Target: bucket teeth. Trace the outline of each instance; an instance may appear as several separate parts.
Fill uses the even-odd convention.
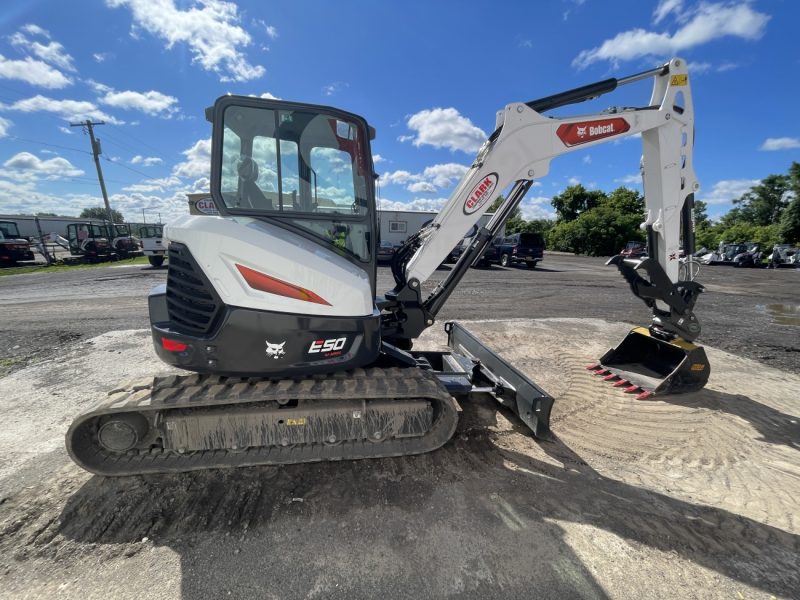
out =
[[[606,376],[610,374],[610,371],[607,370],[603,368],[602,368],[595,370],[593,374],[596,376]]]
[[[603,380],[605,381],[609,381],[620,378],[619,377],[619,376],[613,373],[612,373],[603,377]]]
[[[635,385],[629,385],[631,386],[625,388],[623,391],[628,394],[633,393],[640,393],[643,391],[639,386]]]
[[[623,379],[620,379],[620,380],[613,383],[613,387],[621,387],[625,386],[626,387],[631,385],[632,384],[628,381]]]
[[[595,370],[601,367],[601,365],[597,363],[593,363],[588,365],[585,367],[587,370]]]
[[[649,398],[654,395],[653,392],[649,391],[643,391],[635,397],[638,400],[644,400]]]

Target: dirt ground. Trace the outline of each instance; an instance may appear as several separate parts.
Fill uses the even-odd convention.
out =
[[[795,371],[797,350],[782,350],[790,360],[778,370],[746,336],[760,325],[782,349],[797,345],[797,326],[776,323],[766,310],[746,319],[748,303],[791,305],[788,290],[774,302],[765,301],[769,280],[750,297],[733,282],[709,284],[730,289],[708,294],[715,305],[731,309],[722,317],[702,318],[708,333],[725,321],[744,323],[737,356],[706,344],[713,375],[703,392],[638,401],[591,376],[583,367],[624,336],[629,325],[593,318],[529,318],[508,314],[478,282],[461,287],[451,305],[473,331],[555,397],[552,441],[536,442],[516,418],[480,395],[465,403],[457,436],[442,449],[417,457],[109,479],[90,475],[68,461],[62,439],[70,420],[120,381],[167,370],[154,354],[137,306],[144,301],[138,289],[164,278],[159,272],[142,270],[132,277],[108,269],[104,281],[52,281],[30,302],[30,279],[5,287],[0,304],[20,320],[0,323],[7,344],[29,333],[29,344],[0,381],[0,582],[1,598],[527,598],[794,598],[800,588],[800,527],[797,498],[800,491],[800,378]],[[563,276],[605,290],[606,278],[592,273],[591,262],[562,260],[549,276],[520,269],[477,272],[469,278],[495,277],[500,290],[525,285],[539,307],[549,311],[559,297],[539,298]],[[90,313],[79,290],[90,285],[106,312]],[[445,341],[437,325],[420,342],[433,349]],[[49,328],[75,337],[45,346]],[[595,294],[596,311],[625,302]],[[630,312],[629,322],[646,315],[637,303]],[[587,293],[574,284],[576,299]]]

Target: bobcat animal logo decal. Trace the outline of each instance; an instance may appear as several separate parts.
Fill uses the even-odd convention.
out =
[[[267,356],[271,357],[276,360],[279,359],[285,355],[284,347],[286,342],[279,344],[273,344],[267,341],[266,342],[266,352]]]
[[[586,126],[582,126],[584,127],[577,127],[577,133],[578,137],[582,138],[586,136]]]

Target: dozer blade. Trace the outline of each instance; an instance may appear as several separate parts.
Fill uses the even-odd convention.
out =
[[[710,369],[704,349],[680,338],[676,338],[669,341],[653,336],[647,328],[637,327],[632,329],[620,344],[603,355],[599,363],[586,367],[616,387],[622,387],[625,393],[636,393],[638,399],[645,399],[656,394],[683,393],[695,391],[703,388],[708,381]]]

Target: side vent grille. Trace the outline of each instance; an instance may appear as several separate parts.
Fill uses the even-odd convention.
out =
[[[202,335],[209,334],[216,324],[217,319],[224,305],[185,245],[172,242],[168,248],[169,257],[167,283],[167,307],[170,320],[175,329],[180,332],[192,335]]]

